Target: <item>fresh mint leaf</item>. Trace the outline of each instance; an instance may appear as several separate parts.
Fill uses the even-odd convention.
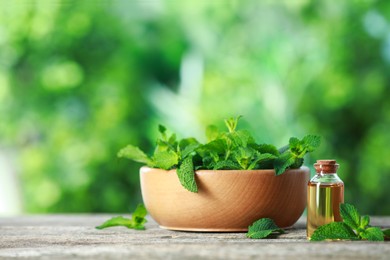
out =
[[[187,157],[187,158],[183,160],[183,161],[177,170],[177,174],[181,184],[184,188],[192,192],[198,192],[198,188],[195,179],[195,174],[194,169],[193,162],[191,157]]]
[[[306,135],[302,140],[303,143],[306,148],[306,152],[311,152],[313,151],[320,146],[321,140],[320,136],[314,135]]]
[[[360,227],[360,222],[361,217],[355,206],[352,205],[347,203],[342,203],[344,204],[340,204],[340,214],[343,219],[344,223],[345,223],[352,228],[356,230]]]
[[[290,148],[289,144],[287,145],[286,145],[278,149],[278,153],[281,154],[282,154],[289,150]]]
[[[200,145],[200,143],[194,138],[185,138],[187,139],[183,139],[179,142],[180,154],[181,159],[183,159],[192,154],[196,152],[195,151]]]
[[[290,138],[289,143],[289,148],[292,153],[297,158],[303,158],[305,154],[309,152],[313,152],[320,144],[321,139],[319,136],[315,135],[306,135],[302,140],[298,140],[300,139],[294,137]]]
[[[345,203],[340,205],[340,213],[343,219],[343,222],[333,222],[320,227],[312,234],[311,240],[316,241],[331,239],[349,239],[356,240],[363,239],[371,241],[383,241],[386,237],[385,231],[383,231],[378,227],[373,227],[369,226],[370,220],[369,216],[363,216],[362,218],[356,208],[352,204]]]
[[[268,218],[263,218],[256,221],[250,226],[249,225],[248,231],[246,235],[249,238],[256,239],[260,239],[268,237],[271,234],[275,232],[282,233],[284,233],[284,230],[278,227],[272,219]]]
[[[367,225],[368,226],[370,222],[370,217],[366,215],[367,216],[362,216],[361,219],[360,224],[360,228],[365,229]]]
[[[290,165],[291,170],[292,169],[295,169],[300,168],[303,164],[304,160],[303,158],[299,158],[297,157],[294,159],[294,163]]]
[[[376,227],[368,227],[368,228],[360,232],[359,234],[361,238],[366,239],[370,241],[384,241],[384,234],[381,230],[380,228]]]
[[[179,160],[179,159],[178,155],[174,152],[170,150],[166,150],[168,151],[158,151],[153,155],[152,159],[154,166],[154,167],[159,168],[166,170],[168,170],[172,168],[178,164]]]
[[[257,168],[258,168],[258,165],[261,165],[263,163],[269,162],[276,158],[278,158],[274,155],[269,153],[259,154],[261,153],[256,153],[256,155],[252,161],[251,162],[247,169],[250,170]]]
[[[115,226],[123,226],[132,229],[142,230],[145,229],[144,225],[147,221],[145,217],[147,213],[146,209],[143,204],[139,204],[136,209],[133,213],[131,219],[120,216],[114,217],[106,221],[101,225],[97,226],[96,229],[102,229]]]
[[[102,229],[115,226],[124,226],[128,228],[133,228],[133,224],[131,220],[129,218],[125,218],[121,216],[116,216],[118,217],[114,217],[106,221],[101,225],[96,227],[96,229]]]
[[[259,144],[254,147],[257,151],[263,154],[267,153],[270,154],[277,156],[279,156],[279,152],[277,148],[273,145],[269,144]]]
[[[224,169],[231,170],[237,170],[241,169],[240,165],[237,163],[231,160],[226,160],[222,161],[219,161],[214,165],[213,170],[220,170]]]
[[[148,165],[151,165],[152,163],[151,159],[141,150],[137,147],[131,145],[127,145],[127,146],[123,148],[118,152],[117,156],[121,158],[125,158],[130,159],[134,161],[144,163]]]
[[[285,170],[295,162],[295,159],[293,155],[290,151],[286,151],[277,158],[275,159],[274,164],[274,168],[277,176],[285,172]]]
[[[208,127],[207,125],[206,132],[206,137],[208,142],[212,141],[218,138],[218,137],[220,133],[218,127],[214,125],[209,125]]]
[[[225,120],[225,123],[230,133],[235,131],[236,128],[238,124],[239,119],[243,116],[239,116],[235,118],[232,118],[234,117]]]
[[[235,160],[241,167],[241,169],[248,169],[248,167],[254,155],[255,151],[256,150],[246,147],[239,147],[234,151],[233,155]]]
[[[161,134],[165,134],[165,133],[167,129],[166,127],[160,124],[158,125],[158,129]]]
[[[134,228],[134,229],[138,229],[140,230],[145,229],[144,225],[147,221],[146,219],[147,211],[144,205],[143,204],[139,204],[134,212],[133,211],[132,217],[132,221]]]
[[[238,130],[240,131],[235,131],[227,134],[226,136],[230,139],[234,147],[247,147],[249,143],[250,144],[254,144],[255,143],[254,139],[248,131],[244,130]]]
[[[289,140],[289,146],[292,151],[300,151],[302,148],[302,143],[299,139],[295,137],[291,137]]]
[[[349,226],[343,222],[331,222],[331,223],[318,227],[311,236],[310,241],[336,240],[341,239],[351,240],[355,240],[359,239],[359,238]]]
[[[196,152],[202,157],[208,156],[210,153],[217,154],[224,154],[227,148],[226,140],[224,139],[216,139],[206,144],[199,146],[200,147],[196,149]]]

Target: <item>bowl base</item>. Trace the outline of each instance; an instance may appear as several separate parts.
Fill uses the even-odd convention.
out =
[[[249,230],[246,228],[241,228],[243,229],[237,228],[194,228],[178,227],[164,226],[160,225],[159,227],[163,229],[171,230],[176,231],[196,232],[202,232],[219,233],[223,233],[242,232],[246,232]]]
[[[159,225],[160,228],[175,231],[194,232],[213,233],[235,233],[248,232],[248,228],[196,228],[176,227],[171,227]],[[290,227],[283,227],[284,230],[288,230],[293,228],[293,226],[288,226]]]

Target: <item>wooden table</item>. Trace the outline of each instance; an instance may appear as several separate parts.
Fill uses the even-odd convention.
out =
[[[0,258],[71,259],[200,259],[271,259],[342,259],[354,260],[359,259],[390,259],[390,242],[369,242],[365,241],[345,242],[307,242],[305,235],[305,219],[301,218],[294,227],[285,234],[273,239],[254,240],[246,238],[244,233],[206,233],[178,232],[160,229],[156,223],[150,219],[144,231],[131,230],[123,227],[116,227],[103,230],[95,230],[96,226],[114,215],[49,215],[27,216],[8,218],[0,218]],[[390,228],[390,217],[372,217],[372,225],[376,225],[386,228]]]

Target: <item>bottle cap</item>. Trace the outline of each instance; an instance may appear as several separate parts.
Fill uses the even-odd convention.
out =
[[[317,161],[314,165],[315,168],[317,173],[323,173],[325,174],[336,173],[339,167],[339,164],[335,161],[337,160],[317,160]]]

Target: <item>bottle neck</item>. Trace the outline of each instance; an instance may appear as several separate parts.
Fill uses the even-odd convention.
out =
[[[343,182],[337,174],[338,173],[329,173],[317,172],[316,174],[311,180],[312,183],[327,183],[331,184],[336,183],[343,183]]]

